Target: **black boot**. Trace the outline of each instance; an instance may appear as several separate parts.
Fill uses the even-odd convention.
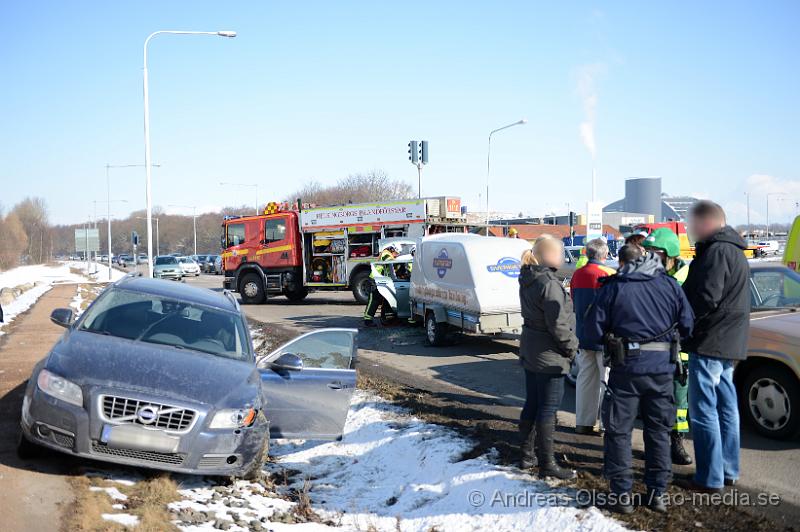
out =
[[[521,420],[519,426],[520,444],[521,454],[520,467],[523,469],[530,469],[537,466],[536,456],[534,452],[535,429],[532,421],[528,420]]]
[[[671,433],[671,455],[672,463],[678,465],[689,465],[693,463],[691,456],[687,452],[684,447],[684,437],[683,433],[673,430]]]
[[[552,477],[560,479],[573,479],[577,477],[575,471],[561,468],[556,462],[554,455],[554,443],[553,439],[555,427],[555,417],[548,420],[537,420],[535,428],[535,450],[538,461],[540,477]]]

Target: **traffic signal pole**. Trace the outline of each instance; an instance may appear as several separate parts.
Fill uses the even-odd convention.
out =
[[[428,163],[428,141],[422,140],[424,141],[409,141],[408,146],[409,160],[413,165],[417,167],[418,173],[418,198],[421,198],[421,179],[422,167]]]

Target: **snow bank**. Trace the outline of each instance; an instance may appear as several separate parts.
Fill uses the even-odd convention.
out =
[[[284,470],[296,471],[287,487],[278,489],[303,491],[306,481],[310,482],[308,493],[312,509],[324,519],[344,529],[420,531],[482,530],[525,531],[540,529],[611,531],[625,528],[595,509],[577,509],[572,490],[552,486],[518,470],[494,465],[487,456],[461,460],[464,453],[472,448],[470,443],[448,428],[424,422],[375,396],[358,391],[349,414],[343,441],[321,443],[290,441],[272,442],[271,453],[276,459],[266,467],[279,478]],[[212,530],[215,521],[230,521],[230,530],[248,529],[255,520],[272,530],[331,529],[325,525],[308,523],[291,525],[280,522],[280,514],[290,510],[293,504],[255,484],[241,481],[224,490],[208,482],[188,479],[180,492],[185,499],[169,506],[175,511],[193,516],[208,515],[207,522],[182,522],[179,526],[186,531]]]
[[[100,272],[100,278],[95,281],[96,276],[87,276],[81,273],[72,273],[71,268],[86,272],[86,264],[78,262],[62,262],[55,266],[43,265],[22,266],[0,273],[0,288],[11,288],[28,283],[36,285],[23,293],[8,305],[2,305],[5,323],[0,323],[0,335],[4,334],[3,328],[9,324],[16,316],[26,311],[45,293],[55,284],[107,282],[108,267],[101,267]],[[124,276],[124,272],[113,270],[111,279],[116,280]]]

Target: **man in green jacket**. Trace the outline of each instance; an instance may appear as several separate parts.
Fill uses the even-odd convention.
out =
[[[652,251],[660,257],[668,274],[676,280],[682,286],[689,272],[689,265],[680,259],[680,244],[678,236],[669,228],[663,227],[656,229],[643,240],[642,244],[645,249]],[[676,411],[676,421],[671,436],[671,454],[673,463],[679,465],[689,465],[694,461],[684,448],[684,435],[689,432],[688,409],[688,384],[686,380],[680,380],[676,377],[673,382]],[[688,369],[688,353],[679,352],[683,368]]]

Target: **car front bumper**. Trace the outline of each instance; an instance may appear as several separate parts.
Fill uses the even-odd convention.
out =
[[[174,435],[180,438],[175,452],[166,453],[153,450],[116,445],[112,447],[102,442],[103,427],[110,424],[100,418],[98,402],[93,399],[101,393],[125,393],[118,390],[107,390],[93,394],[89,410],[62,401],[45,394],[34,383],[24,398],[21,420],[21,427],[24,437],[36,444],[71,455],[107,462],[189,474],[199,474],[217,476],[242,476],[250,470],[262,451],[265,438],[269,437],[268,424],[262,415],[251,428],[210,430],[206,428],[206,413],[198,411],[197,418],[189,431]]]
[[[156,271],[154,274],[154,278],[165,279],[179,280],[185,275],[183,272],[179,271],[162,272]]]

